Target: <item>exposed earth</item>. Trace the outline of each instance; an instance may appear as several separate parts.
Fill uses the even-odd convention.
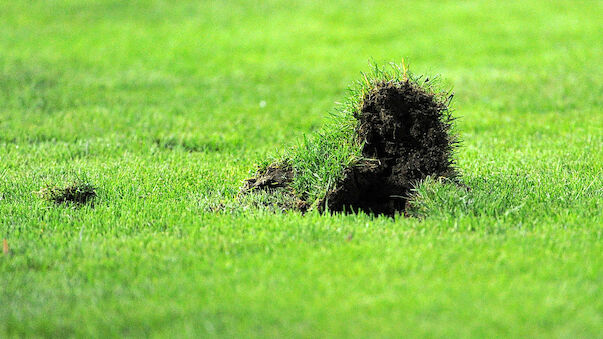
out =
[[[457,141],[451,131],[451,120],[448,104],[451,97],[443,99],[429,92],[412,81],[385,81],[376,83],[371,91],[365,94],[357,116],[358,124],[356,130],[358,140],[362,147],[362,158],[346,169],[343,178],[335,188],[326,193],[324,200],[319,205],[319,209],[334,212],[350,212],[363,211],[367,213],[390,215],[403,212],[414,184],[428,176],[451,178],[455,176],[452,154]],[[272,164],[245,184],[243,191],[249,192],[258,189],[276,192],[278,188],[287,188],[294,179],[294,169],[284,164]],[[293,204],[305,209],[311,201],[304,204]],[[303,192],[297,192],[299,196],[303,196]]]

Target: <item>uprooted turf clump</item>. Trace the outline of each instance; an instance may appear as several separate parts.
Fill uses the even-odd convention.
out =
[[[409,192],[417,182],[429,175],[449,177],[453,175],[451,154],[454,143],[449,134],[450,123],[445,102],[437,101],[433,95],[409,80],[399,81],[378,81],[372,90],[364,96],[358,119],[359,124],[357,130],[359,141],[363,142],[362,151],[363,158],[347,170],[344,178],[338,186],[325,197],[329,210],[340,211],[350,207],[381,214],[391,214],[404,209]]]
[[[452,154],[457,141],[451,131],[452,119],[449,106],[452,95],[448,92],[438,92],[430,79],[410,75],[405,69],[394,66],[389,72],[376,67],[372,75],[364,77],[363,82],[357,83],[349,99],[327,127],[315,137],[307,140],[275,163],[259,170],[255,178],[249,179],[243,189],[244,193],[259,190],[291,195],[304,202],[303,206],[320,210],[339,211],[364,211],[368,213],[391,215],[404,211],[413,187],[428,176],[439,177],[454,177]]]
[[[76,181],[65,186],[59,186],[47,185],[37,192],[39,196],[45,200],[59,204],[66,203],[81,205],[90,201],[96,197],[96,190],[94,186],[89,183],[81,181]]]

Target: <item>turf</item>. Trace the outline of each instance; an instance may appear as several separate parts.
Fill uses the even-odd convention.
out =
[[[415,1],[407,3],[356,1],[304,2],[58,1],[4,1],[0,5],[0,230],[8,245],[0,260],[0,337],[72,336],[85,337],[153,336],[394,337],[600,337],[603,332],[602,206],[603,202],[603,82],[602,5],[600,1]],[[251,207],[237,208],[235,195],[256,164],[321,128],[335,105],[372,57],[378,63],[404,58],[416,73],[440,73],[455,92],[456,125],[462,144],[455,159],[466,190],[445,181],[429,180],[418,189],[413,218],[375,218],[365,215],[282,214]],[[84,186],[96,189],[93,203],[69,204],[48,202],[36,193],[45,187],[61,187],[82,177]]]
[[[375,216],[403,214],[409,197],[413,195],[412,190],[427,177],[453,179],[455,175],[453,153],[458,143],[452,129],[454,120],[450,106],[453,94],[438,87],[439,78],[412,74],[405,65],[391,64],[383,66],[372,64],[371,71],[362,75],[349,89],[349,93],[343,104],[338,104],[332,113],[328,122],[317,132],[304,138],[298,145],[290,147],[275,163],[258,165],[256,176],[247,180],[241,191],[242,195],[267,193],[276,196],[277,209],[297,209],[303,212],[314,209],[321,211],[354,213],[361,211]]]

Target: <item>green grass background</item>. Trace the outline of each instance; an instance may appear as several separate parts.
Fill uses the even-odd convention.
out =
[[[603,222],[603,80],[603,3],[599,1],[179,1],[0,1],[0,230],[12,253],[0,256],[0,337],[28,336],[273,337],[600,337],[603,332]],[[366,215],[273,214],[253,207],[213,213],[210,207],[232,203],[239,187],[255,164],[321,127],[336,102],[344,99],[347,85],[367,69],[370,57],[379,63],[405,59],[416,73],[440,73],[455,90],[457,126],[463,145],[458,154],[458,167],[471,192],[431,181],[420,188],[422,218],[372,218]],[[75,208],[44,202],[34,192],[48,184],[60,184],[81,176],[99,188],[94,205]]]

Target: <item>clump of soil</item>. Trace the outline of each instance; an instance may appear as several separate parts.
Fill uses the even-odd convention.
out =
[[[75,182],[64,187],[52,186],[48,185],[37,192],[40,197],[46,200],[59,204],[63,203],[84,204],[92,200],[96,195],[96,190],[94,186],[88,183],[82,182]]]
[[[355,116],[357,123],[355,130],[362,157],[345,170],[342,180],[332,189],[326,193],[325,198],[317,204],[320,211],[328,210],[334,212],[362,212],[392,216],[398,213],[403,213],[414,185],[428,176],[450,178],[455,176],[452,157],[456,141],[451,132],[452,119],[448,107],[451,97],[446,98],[422,88],[415,81],[405,80],[376,81],[364,95]],[[268,191],[278,187],[287,188],[294,179],[294,171],[288,166],[271,165],[259,173],[255,178],[249,179],[243,188],[245,192],[257,189]],[[297,196],[304,196],[303,192],[298,192]],[[305,202],[306,207],[313,202]]]
[[[258,176],[247,180],[242,190],[244,192],[256,189],[259,189],[268,191],[283,187],[287,187],[293,179],[293,172],[291,167],[281,165],[273,164],[270,165],[260,172]]]
[[[293,169],[289,166],[285,164],[273,164],[260,171],[256,177],[247,179],[244,185],[241,189],[241,193],[246,193],[255,190],[259,190],[273,194],[278,193],[282,195],[282,199],[276,199],[265,202],[281,210],[286,210],[295,209],[304,212],[308,210],[309,206],[308,202],[303,199],[297,197],[290,188],[290,185],[293,180],[294,174]]]
[[[359,122],[357,130],[359,140],[363,142],[362,155],[366,158],[347,170],[343,180],[335,189],[327,193],[325,204],[330,211],[354,211],[361,210],[369,213],[393,215],[404,210],[413,185],[429,176],[442,177],[454,177],[452,155],[455,139],[450,133],[452,119],[448,113],[447,101],[443,101],[412,82],[407,80],[400,82],[379,82],[363,99],[361,108],[357,118]]]

